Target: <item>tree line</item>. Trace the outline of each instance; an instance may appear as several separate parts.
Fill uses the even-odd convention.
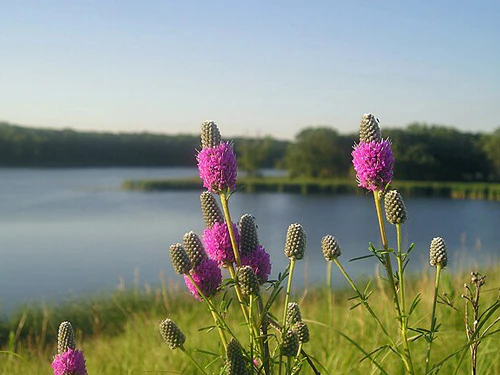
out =
[[[170,135],[147,133],[127,133],[81,132],[68,129],[54,130],[23,127],[2,122],[0,126],[0,167],[93,167],[116,166],[193,166],[195,162],[195,149],[199,149],[199,135]],[[399,179],[447,181],[500,181],[500,128],[491,133],[477,133],[463,132],[450,127],[413,123],[404,128],[384,128],[384,135],[392,140],[396,163],[395,172]],[[309,127],[299,132],[293,141],[278,140],[271,137],[257,138],[235,138],[234,142],[240,169],[257,176],[262,168],[285,168],[291,177],[314,177],[319,178],[352,177],[351,156],[352,146],[357,140],[357,134],[341,134],[332,127]]]

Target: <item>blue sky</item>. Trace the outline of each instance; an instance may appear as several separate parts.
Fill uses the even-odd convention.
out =
[[[499,126],[500,88],[500,1],[284,1],[20,1],[0,1],[0,119],[27,125],[62,128],[69,127],[82,130],[180,132],[197,133],[202,120],[214,119],[224,135],[273,136],[290,139],[305,126],[332,125],[343,133],[356,130],[362,113],[373,112],[380,118],[382,126],[402,126],[414,121],[451,125],[464,130],[490,131]]]

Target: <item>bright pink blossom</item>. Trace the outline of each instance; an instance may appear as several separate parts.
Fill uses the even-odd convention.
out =
[[[55,375],[87,375],[87,373],[84,356],[82,351],[72,349],[69,347],[67,351],[56,355],[52,363],[53,370]]]
[[[237,163],[232,143],[227,142],[223,142],[218,145],[213,147],[205,147],[198,153],[197,158],[199,174],[203,182],[203,186],[212,192],[218,193],[227,189],[228,188],[234,190],[236,186],[237,168]]]
[[[204,230],[203,240],[205,249],[208,257],[216,261],[221,266],[228,263],[233,263],[235,259],[230,236],[226,222],[221,223],[215,222],[213,226]],[[233,223],[232,226],[238,249],[240,240],[237,224]]]
[[[211,259],[205,258],[201,262],[191,273],[191,275],[196,284],[203,294],[207,297],[213,296],[219,288],[222,282],[222,274],[220,269],[215,261]],[[196,299],[202,302],[202,298],[199,294],[198,291],[187,275],[184,275],[185,284]]]
[[[388,140],[383,140],[380,142],[373,141],[369,142],[361,142],[355,146],[352,152],[353,163],[357,176],[358,185],[372,191],[384,189],[392,180],[393,176],[393,167],[395,159],[393,155],[391,142]]]
[[[266,251],[263,246],[259,244],[254,251],[241,254],[241,260],[242,266],[250,266],[255,273],[261,285],[262,284],[267,281],[271,272],[271,264],[270,255]]]

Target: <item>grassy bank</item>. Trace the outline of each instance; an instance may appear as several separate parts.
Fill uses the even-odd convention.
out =
[[[285,177],[269,177],[263,178],[241,177],[238,180],[238,190],[245,192],[280,192],[307,194],[365,194],[364,190],[357,187],[354,179],[326,179],[322,180],[301,178],[302,179],[292,179]],[[500,184],[490,183],[440,182],[423,181],[397,181],[392,185],[399,190],[403,196],[409,197],[416,196],[432,196],[449,197],[455,199],[480,199],[500,201]],[[150,191],[191,190],[202,190],[202,184],[198,177],[180,179],[132,180],[123,181],[122,188],[127,190]]]
[[[158,322],[167,316],[174,319],[187,336],[186,346],[188,350],[199,348],[209,352],[219,352],[216,330],[198,330],[213,325],[206,307],[185,293],[183,286],[163,284],[159,286],[117,292],[113,295],[75,301],[58,306],[28,308],[21,311],[2,323],[1,335],[2,349],[18,354],[0,353],[0,374],[51,374],[50,361],[56,349],[56,331],[61,320],[70,320],[76,329],[78,346],[83,348],[86,355],[89,374],[160,374],[171,373],[194,374],[195,370],[179,350],[171,351],[162,341],[158,331]],[[379,373],[368,361],[360,361],[364,356],[338,332],[344,333],[370,351],[385,343],[377,327],[361,307],[350,310],[354,303],[350,299],[352,292],[346,289],[333,291],[332,316],[328,314],[326,290],[320,286],[307,290],[296,290],[293,300],[298,301],[311,332],[311,341],[304,348],[327,367],[322,373],[339,374],[360,374]],[[433,360],[439,360],[466,344],[463,318],[464,302],[461,296],[464,282],[470,282],[470,275],[451,276],[445,271],[442,290],[457,310],[443,304],[438,304],[438,319],[442,324],[433,352]],[[422,300],[411,320],[411,327],[429,327],[433,288],[433,271],[428,270],[411,278],[407,286],[412,296],[421,292]],[[485,340],[479,348],[479,374],[500,374],[500,333]],[[398,329],[386,311],[392,300],[384,289],[385,283],[380,280],[374,280],[370,302],[385,324],[392,329]],[[498,267],[483,272],[489,277],[481,300],[483,308],[499,297],[500,271]],[[425,345],[424,339],[411,343],[418,373],[423,373]],[[400,372],[399,363],[392,354],[385,352],[378,357],[394,375]],[[458,362],[458,357],[453,357],[442,367],[441,374],[452,374]],[[196,360],[207,366],[213,359],[212,355],[195,351]],[[244,338],[246,328],[233,320],[231,324]],[[467,355],[464,364],[458,374],[469,374]],[[208,367],[209,373],[218,373],[219,362]],[[235,303],[229,316],[238,316],[238,308]]]

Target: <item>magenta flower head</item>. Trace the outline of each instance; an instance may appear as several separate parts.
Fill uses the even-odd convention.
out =
[[[241,254],[241,262],[242,266],[249,266],[253,269],[261,285],[268,280],[272,268],[270,256],[262,245],[258,245],[254,251]]]
[[[55,356],[52,364],[54,375],[88,375],[86,368],[83,352],[72,348],[68,348],[68,350],[62,353]]]
[[[232,143],[226,142],[222,142],[214,147],[205,147],[198,153],[197,158],[199,174],[203,182],[203,186],[213,193],[218,193],[227,189],[234,190],[236,186],[237,166],[236,156],[235,156]]]
[[[374,141],[368,142],[361,142],[354,146],[352,153],[354,168],[357,176],[358,186],[363,187],[371,191],[382,190],[392,181],[393,175],[393,167],[395,159],[393,155],[391,142],[387,139],[379,142]]]
[[[195,270],[191,271],[191,276],[198,287],[206,297],[211,297],[217,292],[222,282],[222,274],[220,269],[217,264],[217,262],[208,258],[204,258]],[[184,275],[185,284],[196,299],[200,301],[203,300],[196,287],[191,281],[187,275]]]
[[[235,259],[231,241],[227,225],[225,222],[220,223],[216,221],[211,228],[206,228],[204,231],[203,239],[206,252],[209,257],[217,262],[219,266],[229,263],[233,263]],[[233,231],[238,247],[240,240],[237,225],[233,222]]]

